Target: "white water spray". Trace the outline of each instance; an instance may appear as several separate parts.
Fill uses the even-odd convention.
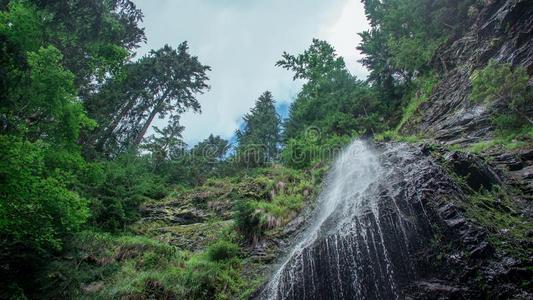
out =
[[[300,298],[313,299],[318,288],[315,284],[317,272],[316,262],[311,258],[314,254],[310,249],[319,240],[324,239],[326,252],[331,256],[330,262],[338,265],[333,268],[326,268],[333,274],[329,274],[337,288],[336,292],[342,299],[346,296],[343,290],[341,260],[345,262],[348,257],[352,264],[357,264],[356,256],[361,255],[361,251],[371,252],[370,247],[374,247],[373,252],[381,252],[385,257],[388,255],[383,242],[383,235],[380,229],[378,221],[377,231],[369,229],[373,224],[362,219],[367,214],[372,214],[374,220],[379,220],[379,209],[374,197],[368,197],[367,193],[372,184],[377,182],[383,172],[378,158],[363,141],[355,141],[348,148],[344,150],[336,160],[328,177],[326,186],[319,198],[319,202],[312,221],[272,278],[263,294],[266,299],[283,299]],[[374,270],[383,277],[390,276],[389,262],[385,261],[382,270]],[[292,295],[297,285],[303,285],[303,296]],[[362,247],[351,236],[360,236],[362,241],[366,241]],[[356,277],[352,285],[356,291],[359,287]],[[347,247],[355,250],[346,252]],[[309,282],[304,281],[307,276]],[[351,266],[357,269],[357,265]],[[389,281],[386,277],[383,281]],[[358,272],[354,271],[355,277]]]

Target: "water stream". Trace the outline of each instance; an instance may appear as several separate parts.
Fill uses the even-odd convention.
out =
[[[391,165],[384,166],[382,157],[363,141],[354,141],[335,161],[308,227],[304,230],[262,293],[261,298],[278,300],[293,299],[397,299],[401,297],[397,286],[414,275],[409,261],[410,249],[409,241],[412,235],[411,223],[404,213],[405,209],[404,205],[389,195],[391,192],[386,181],[392,171]]]

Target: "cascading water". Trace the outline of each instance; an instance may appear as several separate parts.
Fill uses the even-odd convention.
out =
[[[394,187],[388,180],[394,172],[394,163],[389,160],[386,153],[376,153],[362,141],[355,141],[336,159],[311,221],[261,294],[261,299],[397,299],[401,297],[398,286],[411,279],[415,273],[410,262],[411,251],[416,245],[417,228],[421,210],[406,201],[406,195],[395,194]]]

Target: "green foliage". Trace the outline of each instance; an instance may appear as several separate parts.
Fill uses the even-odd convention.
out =
[[[284,141],[302,136],[309,128],[318,129],[322,135],[370,135],[385,129],[386,125],[383,121],[384,109],[379,101],[378,96],[370,86],[358,80],[348,72],[342,58],[337,56],[333,48],[324,41],[313,40],[313,44],[302,54],[295,56],[285,53],[282,60],[276,65],[295,71],[295,78],[301,78],[307,81],[295,100],[291,105],[289,112],[289,116],[284,125]]]
[[[522,241],[528,240],[527,236],[533,229],[533,225],[518,213],[518,208],[512,199],[510,194],[500,187],[496,186],[490,191],[482,191],[475,193],[468,199],[468,203],[462,203],[465,207],[467,216],[471,217],[489,231],[489,239],[498,250],[506,251],[518,258],[528,258],[528,253]]]
[[[190,54],[187,42],[183,42],[176,49],[166,44],[160,49],[152,51],[135,62],[130,62],[124,67],[122,76],[112,78],[105,83],[99,93],[87,99],[86,104],[89,115],[100,122],[99,130],[91,134],[89,141],[85,146],[93,151],[109,154],[118,154],[140,145],[155,118],[167,118],[174,134],[179,134],[179,119],[182,113],[190,109],[196,112],[200,112],[200,105],[196,97],[209,88],[207,73],[211,68],[201,64],[197,57]]]
[[[295,74],[293,79],[306,79],[310,81],[319,81],[322,79],[329,80],[334,73],[345,73],[346,67],[343,59],[337,56],[333,47],[325,41],[313,39],[312,44],[304,53],[294,56],[284,52],[281,60],[276,63],[276,66],[279,66],[288,70],[292,70]]]
[[[139,215],[138,207],[144,201],[151,199],[161,199],[165,197],[167,193],[167,188],[164,183],[163,179],[152,173],[149,163],[145,158],[137,156],[133,154],[126,154],[111,161],[102,163],[103,174],[101,183],[90,191],[92,202],[92,212],[91,222],[96,225],[104,229],[114,231],[123,229],[127,225],[138,219]]]
[[[0,212],[0,235],[11,243],[22,243],[39,250],[60,250],[64,239],[67,235],[76,231],[84,223],[88,216],[87,201],[83,199],[77,194],[68,190],[59,177],[46,176],[44,152],[47,145],[40,143],[31,143],[20,139],[1,135],[0,140],[0,152],[1,160],[0,177],[2,181]]]
[[[1,183],[0,196],[0,262],[3,267],[0,271],[0,298],[21,297],[25,294],[26,290],[34,288],[33,283],[37,268],[44,263],[43,258],[52,253],[56,253],[62,249],[66,239],[77,231],[87,219],[89,214],[87,201],[68,188],[71,175],[67,169],[47,169],[47,154],[55,150],[49,145],[42,142],[33,143],[13,136],[0,135],[0,179]]]
[[[18,49],[28,51],[36,51],[42,44],[44,37],[43,25],[43,20],[47,13],[38,10],[35,6],[23,1],[10,1],[6,10],[0,12],[0,34],[6,36],[7,40],[14,44]]]
[[[238,143],[237,154],[236,158],[238,163],[247,167],[256,167],[263,166],[269,162],[273,162],[277,157],[280,140],[280,118],[275,109],[275,103],[271,93],[267,91],[259,97],[249,114],[245,115],[243,119],[244,122],[242,130],[237,130],[236,135]]]
[[[472,83],[472,93],[470,99],[475,102],[491,102],[508,98],[519,103],[523,102],[527,95],[527,85],[529,77],[526,70],[522,67],[520,67],[513,69],[511,65],[499,63],[492,61],[483,69],[475,71],[471,77]]]
[[[516,132],[498,136],[486,141],[482,141],[471,145],[467,148],[467,151],[477,153],[482,153],[491,149],[500,147],[501,148],[511,150],[529,147],[533,142],[533,126],[527,126]]]
[[[236,227],[242,235],[248,238],[255,243],[258,239],[264,235],[266,221],[264,216],[261,211],[257,210],[257,203],[253,200],[241,200],[236,203],[235,207],[235,211],[234,218]]]
[[[325,137],[321,137],[308,134],[298,138],[290,139],[286,144],[281,154],[282,162],[288,166],[297,169],[306,169],[318,164],[325,162],[329,162],[351,141],[351,137],[341,137],[337,136]]]
[[[128,58],[130,52],[139,46],[140,42],[145,41],[144,30],[137,25],[142,20],[142,13],[131,0],[113,0],[109,1],[99,0],[88,1],[84,0],[44,1],[30,0],[32,1],[11,1],[11,3],[35,3],[35,8],[46,17],[42,18],[44,25],[39,29],[46,34],[45,42],[51,44],[62,52],[64,56],[63,62],[64,67],[76,75],[75,83],[83,96],[96,89],[95,82],[100,83],[105,80],[107,76],[120,74],[120,68]]]
[[[211,245],[207,248],[207,256],[209,260],[214,261],[222,261],[231,259],[237,257],[239,253],[239,246],[235,244],[228,241],[220,240],[215,243]]]
[[[270,169],[259,169],[252,174],[255,178],[252,184],[245,184],[242,189],[242,192],[237,195],[238,199],[234,206],[234,216],[235,226],[239,233],[248,241],[253,243],[257,242],[271,231],[287,224],[297,216],[304,206],[305,201],[309,201],[316,191],[315,185],[316,183],[311,177],[311,173],[279,167]],[[248,177],[244,177],[243,180],[249,181]],[[258,194],[256,190],[262,191]]]
[[[188,162],[190,162],[187,174],[187,178],[189,178],[193,184],[199,184],[204,182],[207,178],[221,176],[227,173],[227,167],[229,164],[225,158],[230,146],[229,142],[219,136],[210,135],[208,138],[202,141],[195,146],[193,148],[189,153],[189,157]]]
[[[503,102],[505,107],[500,114],[494,116],[493,123],[498,131],[500,136],[511,134],[524,127],[533,125],[533,121],[527,116],[533,107],[533,93],[531,89],[528,85],[529,76],[523,67],[512,68],[510,64],[501,64],[491,61],[484,69],[475,71],[472,76],[472,91],[470,97],[473,102],[482,103]]]
[[[437,48],[447,40],[449,36],[468,28],[469,21],[468,14],[470,8],[477,5],[477,0],[448,1],[412,0],[398,0],[384,1],[364,0],[365,10],[371,25],[371,29],[361,34],[362,42],[359,48],[366,56],[360,61],[369,68],[371,72],[369,80],[375,83],[388,95],[395,95],[395,86],[400,86],[408,82],[417,74],[426,72]]]
[[[74,257],[69,260],[56,260],[44,275],[50,279],[46,297],[55,298],[99,298],[106,299],[132,297],[166,299],[170,298],[183,299],[233,299],[244,291],[250,283],[245,282],[241,277],[242,261],[235,255],[240,249],[235,245],[223,240],[217,241],[211,249],[217,248],[216,259],[212,259],[210,251],[192,254],[152,239],[136,236],[116,236],[88,231],[81,233],[73,242],[70,249]],[[101,286],[88,293],[80,291],[80,287],[93,285]],[[59,271],[64,276],[57,276]]]
[[[427,101],[433,92],[433,88],[438,81],[438,77],[431,73],[423,77],[415,79],[412,83],[410,89],[412,92],[406,94],[405,98],[409,99],[407,104],[408,105],[404,107],[402,117],[396,129],[398,131],[406,124],[411,121],[415,121],[413,119],[416,115],[421,104]]]

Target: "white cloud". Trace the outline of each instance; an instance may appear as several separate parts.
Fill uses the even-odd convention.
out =
[[[366,78],[368,75],[368,70],[358,62],[363,56],[356,48],[361,41],[360,35],[356,34],[365,31],[370,28],[364,12],[364,5],[358,0],[348,0],[345,4],[338,17],[334,23],[324,26],[320,32],[320,38],[324,39],[334,46],[338,54],[344,57],[347,66],[352,74],[362,79]]]
[[[187,40],[193,54],[198,56],[201,62],[211,66],[213,71],[209,73],[211,90],[198,98],[202,106],[202,114],[186,113],[181,120],[186,129],[184,135],[187,143],[193,144],[213,133],[227,138],[231,137],[238,126],[241,118],[253,105],[258,96],[266,90],[271,90],[276,100],[280,102],[292,101],[302,83],[293,82],[291,73],[274,66],[284,50],[290,53],[300,53],[308,47],[313,37],[323,38],[332,43],[345,58],[350,69],[355,74],[364,76],[365,72],[356,62],[356,33],[365,28],[366,22],[359,0],[269,0],[250,1],[246,0],[133,0],[145,14],[144,24],[149,42],[140,50],[140,54],[146,53],[149,49],[156,49],[167,43],[175,47],[182,41]]]

